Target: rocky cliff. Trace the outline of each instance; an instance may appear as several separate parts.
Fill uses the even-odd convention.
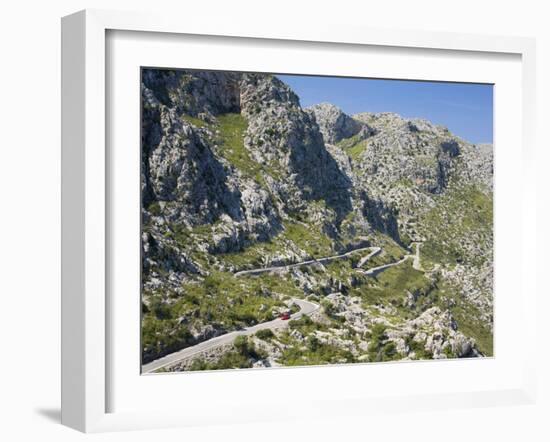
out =
[[[292,305],[292,298],[307,298],[324,305],[312,323],[298,323],[268,341],[255,337],[250,344],[263,351],[246,353],[246,365],[290,365],[328,362],[492,355],[492,147],[473,145],[451,134],[447,129],[423,120],[408,120],[392,113],[348,115],[329,103],[303,109],[296,94],[275,76],[260,74],[144,69],[142,75],[142,138],[143,360],[147,361],[223,333],[265,321]],[[393,267],[374,279],[357,271],[357,257],[311,266],[294,267],[283,275],[268,272],[254,278],[238,278],[233,275],[241,270],[291,264],[370,246],[381,247],[382,253],[371,260],[373,265],[391,262],[411,253],[412,243],[421,243],[422,269],[406,265]],[[213,362],[195,364],[195,368],[209,368],[235,357],[230,350]],[[419,327],[425,331],[411,335]]]

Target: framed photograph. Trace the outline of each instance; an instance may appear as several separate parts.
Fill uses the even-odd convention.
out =
[[[536,290],[528,260],[535,243],[533,185],[534,42],[530,39],[340,28],[322,32],[311,25],[299,30],[201,22],[181,26],[176,18],[102,11],[85,11],[63,18],[62,305],[62,422],[83,432],[346,415],[409,410],[530,403],[534,396],[535,370],[532,360]]]

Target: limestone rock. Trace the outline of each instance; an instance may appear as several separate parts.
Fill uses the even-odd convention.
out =
[[[334,144],[345,138],[349,138],[357,134],[361,130],[363,125],[346,114],[339,108],[329,103],[322,103],[313,106],[307,109],[309,113],[313,114],[323,136],[325,143]]]

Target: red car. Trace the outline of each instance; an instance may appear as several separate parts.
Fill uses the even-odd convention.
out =
[[[290,312],[283,312],[279,317],[280,319],[285,320],[289,320],[290,318]]]

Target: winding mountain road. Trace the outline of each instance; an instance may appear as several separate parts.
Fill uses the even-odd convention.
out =
[[[325,263],[333,260],[345,258],[354,253],[368,250],[372,251],[367,255],[362,257],[358,263],[356,270],[361,273],[368,276],[374,276],[390,268],[400,264],[409,259],[413,259],[413,269],[421,271],[419,250],[421,243],[415,242],[411,244],[416,246],[416,252],[414,255],[408,254],[401,259],[392,263],[387,264],[365,270],[361,268],[369,259],[380,253],[382,249],[379,247],[367,247],[355,249],[345,253],[321,258],[308,260],[297,263],[279,266],[273,266],[241,271],[234,273],[235,277],[260,274],[270,272],[279,272],[306,265],[310,265],[318,263]]]
[[[414,245],[416,245],[416,252],[414,256],[413,257],[413,268],[416,270],[421,271],[422,269],[420,262],[420,246],[423,244],[420,242],[415,242]]]
[[[190,358],[211,349],[227,344],[231,344],[237,336],[248,336],[265,329],[275,330],[288,327],[289,320],[283,320],[278,318],[271,321],[261,323],[244,329],[231,332],[221,335],[195,345],[170,354],[146,364],[142,365],[142,374],[152,373],[164,367],[172,365]],[[321,307],[317,304],[299,299],[293,299],[293,302],[300,307],[301,310],[291,315],[289,319],[298,319],[303,316],[309,316]]]
[[[352,254],[363,251],[370,250],[370,254],[362,258],[358,265],[361,266],[371,257],[377,254],[382,250],[378,247],[364,247],[352,250],[345,253],[321,258],[313,259],[291,264],[278,266],[273,266],[248,270],[239,271],[233,274],[236,277],[273,272],[279,272],[302,266],[317,264],[323,264],[331,261],[348,257]]]
[[[209,339],[198,344],[167,355],[142,366],[142,374],[152,373],[160,369],[188,359],[206,351],[223,345],[232,343],[237,336],[248,336],[265,329],[275,330],[288,327],[288,320],[276,319],[258,324],[244,329],[231,332]],[[367,250],[371,252],[359,260],[356,271],[368,276],[374,276],[409,259],[413,259],[413,269],[421,270],[419,250],[421,243],[415,242],[416,251],[414,255],[409,254],[397,261],[365,270],[361,268],[369,259],[381,252],[381,247],[367,247],[355,249],[345,253],[317,259],[308,260],[298,263],[241,271],[234,273],[234,277],[259,274],[269,272],[278,272],[305,265],[329,262],[333,260],[345,258],[354,253]],[[298,319],[305,315],[310,315],[321,307],[317,304],[300,299],[293,299],[293,303],[300,307],[300,311],[291,315],[289,319]]]
[[[377,255],[381,252],[382,249],[379,247],[371,247],[369,248],[373,251],[371,253],[367,255],[360,259],[357,265],[358,268],[360,268],[371,258]]]
[[[416,246],[416,253],[413,255],[410,254],[406,255],[401,259],[397,261],[365,270],[358,268],[357,271],[365,275],[370,276],[375,276],[380,273],[390,268],[398,265],[404,262],[409,259],[413,259],[413,269],[421,271],[420,258],[419,251],[421,243],[416,242],[412,244]]]
[[[360,269],[356,269],[358,272],[368,276],[374,276],[388,269],[389,268],[396,266],[402,263],[408,259],[413,255],[406,255],[401,259],[397,261],[383,265],[371,268],[366,270]]]

